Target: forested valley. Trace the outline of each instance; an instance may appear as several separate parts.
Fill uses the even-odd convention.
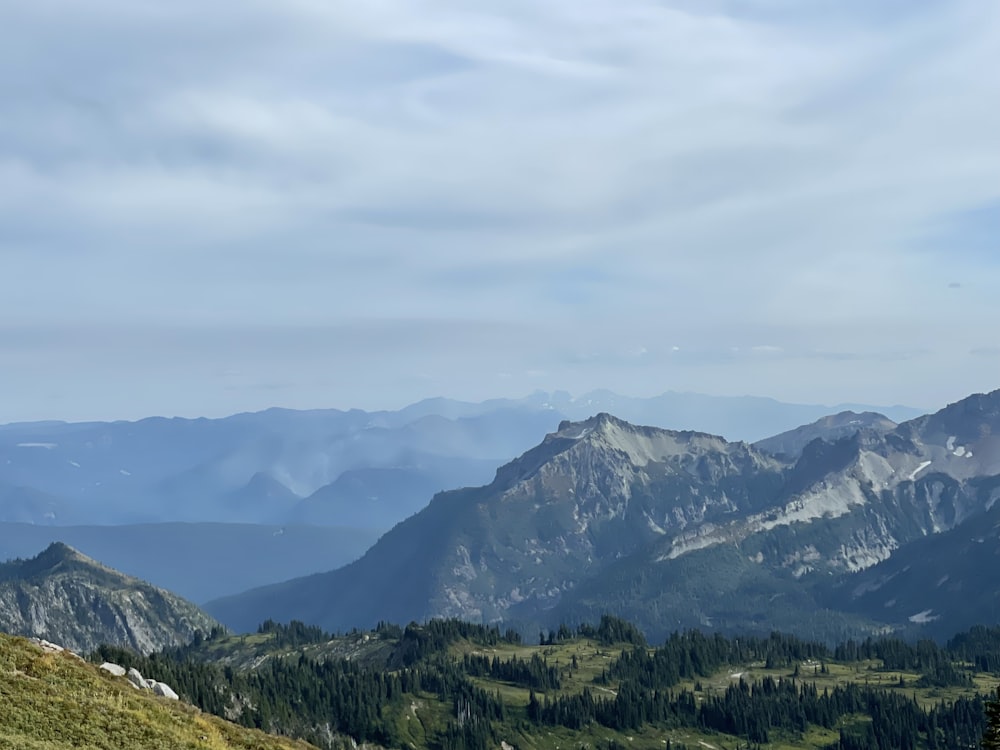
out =
[[[598,625],[562,626],[528,645],[516,631],[444,619],[403,627],[383,623],[370,633],[329,634],[301,623],[265,622],[254,636],[233,636],[218,628],[186,646],[144,656],[111,646],[101,646],[91,659],[118,663],[170,683],[184,698],[205,711],[266,731],[305,739],[323,748],[340,749],[358,742],[381,746],[456,750],[500,747],[685,748],[716,749],[822,747],[849,750],[976,747],[985,728],[987,704],[1000,676],[1000,628],[975,627],[940,646],[931,641],[909,643],[892,637],[850,641],[832,647],[784,635],[741,638],[691,631],[674,633],[660,645],[651,647],[633,625],[606,615]],[[256,655],[248,666],[235,657],[248,648]],[[349,659],[336,653],[346,643],[358,649]]]

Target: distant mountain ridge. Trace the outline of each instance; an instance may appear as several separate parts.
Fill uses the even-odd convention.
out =
[[[638,427],[604,413],[582,422],[564,422],[540,444],[498,470],[491,485],[438,494],[428,507],[384,536],[364,557],[347,567],[211,603],[208,611],[239,628],[268,617],[301,619],[334,629],[442,615],[485,621],[555,622],[593,617],[595,607],[609,608],[653,630],[668,622],[673,626],[747,627],[788,629],[784,614],[811,628],[825,617],[838,627],[873,630],[902,624],[892,611],[832,611],[817,584],[833,576],[848,579],[910,544],[979,517],[1000,495],[1000,392],[974,396],[890,429],[876,414],[861,420],[860,431],[844,431],[843,418],[812,428],[819,437],[806,443],[797,458],[775,456],[754,446],[700,433]],[[787,601],[779,612],[768,601]],[[834,440],[822,440],[824,427]]]
[[[896,422],[881,414],[873,412],[863,412],[846,411],[824,417],[814,422],[771,437],[756,441],[753,446],[770,453],[793,459],[798,458],[808,444],[817,439],[832,442],[842,438],[849,437],[864,430],[872,430],[879,433],[889,432],[898,426]]]
[[[60,525],[145,523],[171,521],[282,524],[306,523],[385,530],[424,507],[434,492],[489,483],[497,466],[511,460],[567,419],[578,421],[599,412],[616,413],[620,418],[676,430],[697,429],[739,439],[760,439],[829,414],[829,407],[791,404],[755,397],[718,397],[669,392],[653,398],[628,398],[603,390],[575,398],[564,392],[534,394],[522,399],[495,399],[478,404],[433,398],[396,411],[327,410],[299,411],[276,409],[218,419],[167,419],[154,417],[134,422],[86,423],[43,422],[0,425],[0,521]],[[896,419],[916,416],[916,410],[900,407],[881,410]]]
[[[147,653],[189,642],[197,631],[208,633],[217,623],[194,605],[168,592],[104,566],[63,543],[53,543],[36,557],[0,564],[0,632],[40,637],[81,653],[90,651],[103,643],[122,645]]]
[[[32,557],[54,542],[63,542],[109,566],[199,603],[254,587],[344,565],[360,557],[379,537],[373,530],[319,526],[280,526],[210,523],[169,523],[105,526],[52,526],[0,523],[0,561]]]

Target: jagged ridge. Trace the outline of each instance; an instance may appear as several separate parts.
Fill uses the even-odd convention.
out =
[[[208,606],[234,626],[249,628],[266,612],[268,617],[305,619],[335,628],[374,623],[379,619],[406,620],[441,615],[493,620],[505,617],[511,607],[530,601],[540,610],[553,604],[579,581],[665,535],[697,523],[719,521],[731,513],[748,513],[768,504],[779,491],[784,464],[744,443],[730,443],[717,436],[633,426],[604,413],[582,422],[564,422],[538,446],[497,471],[494,481],[487,486],[438,494],[426,509],[389,531],[359,562],[338,571],[260,590],[249,596],[260,604],[246,607],[246,599],[223,600]]]
[[[794,605],[804,610],[817,605],[809,592],[817,575],[847,575],[874,565],[913,540],[947,530],[980,513],[1000,496],[994,485],[977,479],[1000,471],[1000,391],[974,397],[888,431],[862,429],[834,442],[813,440],[794,464],[747,445],[709,435],[634,426],[603,413],[583,422],[565,422],[539,445],[500,469],[489,486],[439,494],[426,509],[387,533],[360,561],[346,568],[214,603],[209,610],[236,627],[249,627],[266,617],[302,619],[332,628],[373,625],[379,619],[403,621],[441,615],[480,620],[545,621],[568,611],[576,590],[585,582],[590,601],[616,601],[620,613],[647,624],[665,616],[646,607],[679,576],[726,577],[731,569],[773,597],[805,592]],[[685,617],[701,612],[689,625],[740,621],[738,608],[721,617],[729,600],[691,602],[674,598],[665,604]],[[774,608],[761,607],[760,628],[777,626]],[[744,589],[735,585],[718,591],[738,592]]]

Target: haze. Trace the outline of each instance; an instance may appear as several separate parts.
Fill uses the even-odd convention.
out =
[[[761,395],[809,403],[903,403],[929,409],[998,384],[1000,299],[1000,5],[989,2],[652,2],[647,0],[447,3],[382,0],[367,2],[148,2],[35,0],[6,6],[0,32],[0,388],[6,396],[0,420],[130,418],[153,414],[216,415],[271,406],[388,408],[436,394],[471,399],[603,387],[638,396],[672,390]]]

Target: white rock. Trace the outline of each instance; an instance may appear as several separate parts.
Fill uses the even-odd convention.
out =
[[[110,673],[113,675],[121,677],[126,675],[126,669],[118,664],[107,662],[105,662],[100,665],[100,669]]]
[[[32,641],[41,647],[44,652],[49,653],[56,653],[63,652],[65,649],[61,646],[39,638],[31,638]]]
[[[137,687],[142,688],[146,688],[146,681],[138,670],[134,668],[130,668],[127,672],[127,679]]]
[[[175,700],[179,700],[179,696],[171,687],[164,683],[156,681],[152,688],[153,692],[157,695]]]

